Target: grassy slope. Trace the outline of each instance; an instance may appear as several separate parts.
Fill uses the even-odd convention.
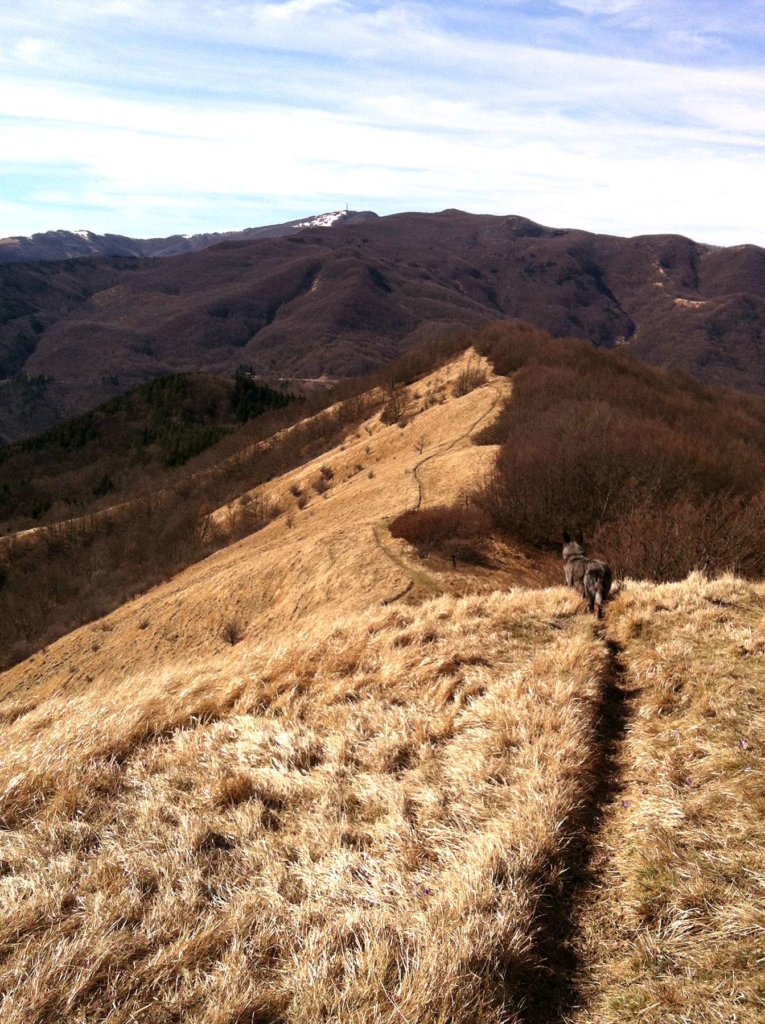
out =
[[[271,637],[277,641],[305,620],[325,629],[337,615],[355,613],[397,595],[415,576],[420,593],[440,592],[445,583],[431,580],[407,555],[403,544],[387,538],[386,522],[415,502],[418,488],[412,471],[424,456],[444,450],[450,471],[427,485],[427,501],[454,501],[490,463],[494,449],[470,446],[470,429],[490,416],[509,387],[505,380],[492,378],[489,384],[461,398],[446,400],[462,359],[409,388],[411,412],[433,403],[415,416],[406,428],[382,425],[375,415],[347,445],[259,488],[248,500],[278,501],[285,511],[263,530],[215,554],[94,625],[75,632],[0,677],[0,694],[17,695],[42,688],[72,692],[88,685],[87,676],[97,680],[142,669],[158,670],[182,660],[192,663],[220,649],[219,629],[234,615],[246,622],[251,640]],[[317,495],[311,486],[325,463],[335,471],[326,497]],[[239,503],[219,511],[214,518],[222,528],[245,511]],[[301,511],[290,489],[298,486],[310,497]],[[415,442],[424,434],[429,442],[422,455]],[[464,453],[461,462],[455,462],[456,449]],[[454,585],[462,584],[457,572]]]
[[[488,464],[495,449],[470,447],[471,432],[493,412],[507,382],[495,379],[459,400],[448,397],[461,360],[410,388],[410,426],[383,427],[375,416],[342,448],[258,490],[248,501],[280,499],[286,510],[274,523],[0,676],[3,741],[0,771],[2,938],[8,954],[0,967],[3,1020],[293,1022],[559,1020],[550,995],[578,986],[586,999],[576,1024],[647,1020],[754,1021],[762,1017],[762,891],[763,587],[732,581],[626,586],[610,609],[602,637],[565,590],[495,592],[518,572],[438,572],[388,535],[385,524],[417,499],[416,465],[427,505],[454,500]],[[602,806],[602,719],[615,684],[607,637],[619,642],[632,696],[610,801]],[[569,935],[573,920],[582,977],[556,979],[549,940]],[[597,881],[572,890],[568,868],[591,849]],[[235,616],[245,627],[244,641],[230,648],[219,628]],[[325,463],[334,471],[326,498],[311,488]],[[247,513],[239,503],[214,515],[222,520]],[[412,583],[407,603],[380,607]],[[293,488],[310,497],[301,511]]]
[[[535,932],[540,899],[563,868],[565,848],[591,780],[586,769],[605,658],[569,592],[556,590],[458,599],[441,596],[415,609],[391,609],[337,622],[323,637],[300,636],[276,649],[243,643],[187,670],[141,673],[70,699],[64,716],[54,696],[8,726],[2,767],[5,821],[3,942],[9,951],[0,982],[7,992],[4,1021],[153,1021],[388,1021],[495,1022],[499,1006],[518,1007],[536,963]]]
[[[582,920],[584,957],[589,966],[587,1011],[575,1019],[582,1024],[615,1024],[623,1021],[660,1022],[756,1022],[765,1019],[765,658],[765,587],[726,577],[712,583],[694,575],[685,582],[662,586],[630,583],[609,611],[608,630],[621,645],[627,686],[633,690],[630,720],[624,743],[622,788],[601,835],[602,872],[598,896]]]

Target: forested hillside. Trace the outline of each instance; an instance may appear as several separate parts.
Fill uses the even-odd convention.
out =
[[[643,361],[682,370],[707,384],[727,384],[752,392],[765,392],[765,252],[754,245],[720,249],[677,236],[647,236],[629,239],[544,227],[519,217],[476,216],[452,210],[436,214],[404,214],[302,231],[287,238],[232,242],[165,259],[87,259],[55,264],[8,264],[0,267],[0,361],[6,380],[0,384],[0,434],[11,440],[34,433],[69,415],[85,411],[148,378],[175,372],[229,373],[245,362],[270,383],[305,388],[318,378],[350,377],[372,371],[426,337],[495,320],[525,320],[556,336],[581,338],[600,348],[626,347]]]

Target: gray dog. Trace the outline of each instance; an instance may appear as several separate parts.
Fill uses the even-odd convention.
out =
[[[601,618],[603,602],[607,599],[612,583],[612,572],[608,564],[600,560],[592,560],[588,557],[581,531],[578,531],[573,540],[567,532],[563,533],[564,544],[563,555],[566,584],[574,588],[587,600],[589,612],[596,612],[598,618]]]

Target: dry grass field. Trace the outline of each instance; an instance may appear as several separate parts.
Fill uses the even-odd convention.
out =
[[[496,376],[459,398],[453,387],[470,354],[408,388],[405,427],[371,418],[341,447],[211,515],[211,528],[226,529],[257,502],[277,503],[282,511],[269,525],[0,675],[0,1020],[5,1024],[181,1024],[503,1024],[761,1021],[765,1012],[765,587],[729,578],[659,586],[625,582],[598,626],[569,589],[523,589],[535,579],[524,552],[497,548],[493,567],[474,568],[426,559],[387,531],[388,523],[409,508],[456,501],[492,461],[496,448],[470,445],[510,389]]]
[[[416,608],[388,609],[336,624],[323,639],[300,636],[274,650],[244,643],[188,672],[145,675],[62,702],[52,697],[6,726],[2,760],[3,870],[3,1020],[8,1022],[79,1021],[420,1021],[460,1022],[508,1020],[519,1007],[537,963],[536,934],[540,900],[555,889],[592,783],[594,729],[605,668],[605,656],[569,592],[557,590],[466,598],[437,597]]]
[[[614,1024],[625,1021],[719,1024],[765,1021],[765,587],[726,577],[711,583],[693,575],[685,582],[662,586],[629,584],[608,611],[608,632],[620,646],[629,712],[621,759],[620,789],[599,836],[600,877],[582,921],[582,957],[587,966],[586,1012],[575,1018],[578,1024]]]
[[[224,531],[255,502],[277,503],[283,511],[266,528],[220,551],[101,620],[77,631],[0,676],[0,694],[19,699],[26,693],[74,694],[117,678],[193,665],[226,647],[219,634],[224,624],[236,620],[245,629],[248,642],[279,641],[307,621],[323,630],[337,618],[365,610],[397,596],[413,582],[415,595],[430,595],[451,589],[450,577],[434,578],[386,531],[388,521],[417,502],[422,464],[425,504],[455,501],[490,465],[496,451],[493,446],[472,446],[470,436],[493,416],[510,389],[508,380],[490,375],[486,384],[459,398],[453,398],[453,384],[470,355],[466,354],[408,389],[407,426],[385,425],[375,415],[344,445],[259,489],[213,515],[213,526]],[[439,475],[434,470],[443,458],[448,469]],[[333,474],[328,480],[321,474],[324,466]],[[457,572],[453,583],[463,585]]]

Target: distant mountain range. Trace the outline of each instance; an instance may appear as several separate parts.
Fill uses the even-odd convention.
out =
[[[177,235],[164,238],[140,239],[111,234],[99,235],[87,230],[68,231],[54,230],[27,236],[16,236],[0,239],[0,263],[52,261],[93,256],[122,257],[164,257],[201,250],[224,241],[235,241],[285,237],[308,228],[327,227],[341,223],[352,223],[377,217],[375,213],[368,211],[361,212],[344,210],[278,224],[245,229],[238,231]]]
[[[293,223],[282,237],[245,237],[163,259],[125,256],[0,265],[0,440],[18,438],[52,426],[154,376],[192,369],[225,375],[245,363],[270,382],[356,375],[372,370],[427,335],[501,319],[528,320],[556,336],[574,335],[606,349],[623,346],[641,360],[685,371],[704,383],[723,384],[765,394],[765,250],[755,246],[713,247],[671,234],[625,238],[543,226],[518,216],[477,216],[450,209],[436,214],[346,215],[326,227],[327,216]]]

